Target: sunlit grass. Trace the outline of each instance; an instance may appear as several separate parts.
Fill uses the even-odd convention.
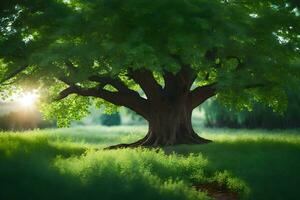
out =
[[[204,183],[218,182],[220,174],[226,177],[219,184],[244,196],[248,189],[244,182],[235,178],[231,175],[221,171],[208,174],[206,173],[208,161],[200,154],[179,155],[174,153],[166,155],[163,151],[144,149],[101,150],[102,147],[118,142],[125,142],[135,139],[132,131],[125,127],[108,129],[95,127],[81,128],[39,131],[0,133],[0,171],[1,183],[0,199],[108,199],[176,199],[180,200],[189,199],[210,199],[205,192],[196,190],[194,186]],[[226,180],[236,182],[232,185],[228,185]],[[134,131],[143,131],[145,128],[138,129]]]
[[[300,183],[300,136],[298,130],[274,131],[250,130],[212,129],[197,129],[201,136],[214,140],[210,145],[184,145],[166,148],[162,151],[136,149],[132,150],[124,150],[102,151],[103,147],[122,142],[131,142],[140,138],[146,133],[147,127],[143,126],[135,127],[116,127],[108,128],[96,126],[94,127],[84,127],[23,132],[6,132],[0,133],[0,199],[148,199],[206,199],[207,197],[204,193],[194,190],[193,185],[210,182],[217,182],[242,196],[251,190],[249,199],[296,199],[300,194],[297,188]]]

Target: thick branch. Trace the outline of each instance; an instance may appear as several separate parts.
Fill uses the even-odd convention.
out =
[[[154,77],[152,72],[148,70],[144,69],[139,69],[141,70],[129,70],[128,74],[130,78],[131,78],[138,84],[139,84],[142,89],[146,95],[148,100],[155,100],[159,99],[162,91],[161,85],[158,84]]]
[[[215,83],[214,83],[207,85],[203,86],[199,86],[189,93],[189,104],[191,109],[193,109],[200,105],[202,103],[209,98],[215,95],[216,93]]]
[[[89,80],[92,81],[100,83],[103,87],[104,86],[108,84],[109,84],[116,88],[119,92],[126,93],[138,94],[138,93],[128,88],[128,86],[121,80],[117,77],[117,78],[106,77],[94,75],[94,76],[89,77]]]
[[[206,100],[216,94],[216,86],[215,88],[216,83],[213,83],[208,85],[202,86],[200,86],[191,91],[189,95],[189,100],[191,108],[192,109],[193,109],[198,106]],[[266,85],[267,84],[257,83],[251,83],[253,84],[248,84],[243,87],[244,89],[248,89],[265,87]]]
[[[74,83],[70,80],[68,79],[70,78],[68,78],[64,76],[62,77],[57,78],[64,83],[70,86],[73,85],[75,85],[75,83]]]
[[[1,84],[5,82],[14,77],[23,71],[29,66],[27,65],[23,65],[25,66],[22,66],[17,69],[9,74],[0,81],[0,85]]]
[[[180,56],[172,54],[169,55],[179,64],[180,68],[180,69],[176,74],[166,71],[165,70],[163,76],[165,84],[164,90],[169,94],[180,93],[188,93],[193,83],[196,78],[196,74],[194,70],[190,67],[190,65],[184,63],[180,57]]]
[[[175,59],[180,66],[181,67],[179,72],[176,75],[177,79],[182,83],[183,83],[188,90],[189,90],[195,80],[197,75],[196,74],[195,70],[193,70],[189,64],[185,64],[181,58],[177,55],[171,55],[172,58]]]
[[[170,72],[165,70],[163,73],[164,83],[165,83],[164,90],[166,91],[170,91],[172,87],[173,89],[174,85],[176,88],[175,83],[176,85],[176,76]]]
[[[94,97],[101,98],[115,105],[120,106],[124,106],[133,110],[134,111],[147,119],[148,115],[148,110],[146,109],[150,106],[147,105],[147,101],[138,95],[131,93],[112,92],[104,89],[102,87],[92,88],[83,88],[79,86],[73,84],[59,93],[58,97],[54,100],[60,100],[72,94],[76,94],[82,96]]]
[[[72,94],[75,94],[76,92],[76,87],[74,86],[69,86],[69,87],[61,91],[58,96],[54,99],[54,101],[58,101],[63,99],[67,97]]]

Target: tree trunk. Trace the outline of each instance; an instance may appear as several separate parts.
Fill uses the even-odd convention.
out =
[[[193,129],[191,121],[192,113],[192,109],[190,109],[188,103],[184,101],[183,103],[176,103],[167,101],[164,103],[156,103],[151,106],[150,112],[147,118],[149,125],[148,133],[145,137],[136,142],[129,144],[121,144],[109,147],[107,149],[121,148],[142,146],[147,147],[158,147],[174,145],[181,144],[204,144],[212,141],[202,138],[197,135]]]
[[[137,91],[130,89],[126,83],[122,81],[120,77],[102,76],[98,74],[88,77],[88,81],[97,82],[98,86],[89,88],[85,88],[75,82],[70,81],[68,77],[59,77],[58,79],[68,85],[69,87],[61,91],[59,95],[55,100],[60,100],[72,94],[99,98],[118,106],[124,106],[132,110],[146,119],[149,124],[149,129],[147,135],[138,141],[130,144],[121,144],[109,147],[107,149],[127,147],[135,147],[139,146],[152,147],[157,147],[181,144],[203,144],[211,141],[200,137],[193,131],[191,120],[192,110],[209,98],[216,94],[216,83],[201,85],[191,90],[193,84],[197,77],[197,73],[190,65],[185,63],[179,55],[170,54],[170,58],[174,59],[181,67],[179,71],[175,73],[164,70],[162,74],[164,83],[163,85],[158,83],[152,71],[145,69],[128,69],[126,75],[128,79],[132,79],[143,91],[146,97],[141,97]],[[106,84],[114,87],[118,91],[112,91],[105,89]]]

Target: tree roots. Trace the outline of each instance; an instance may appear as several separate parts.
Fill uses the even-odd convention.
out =
[[[104,148],[106,150],[116,149],[127,148],[135,148],[139,147],[150,148],[160,148],[160,147],[176,145],[183,144],[206,144],[212,142],[212,140],[206,139],[199,136],[196,133],[189,137],[179,138],[176,140],[168,139],[170,140],[165,140],[162,138],[158,138],[153,136],[153,134],[149,134],[149,132],[145,137],[135,142],[127,144],[123,143],[124,144],[119,144],[111,146]]]

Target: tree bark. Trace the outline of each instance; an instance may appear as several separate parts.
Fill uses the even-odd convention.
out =
[[[186,99],[183,101],[177,101],[178,99],[175,100],[169,101],[162,100],[164,101],[153,103],[151,106],[151,111],[148,115],[147,119],[149,124],[148,132],[145,137],[133,143],[129,144],[120,144],[109,147],[107,149],[134,147],[142,146],[145,147],[159,147],[175,145],[182,144],[204,144],[212,141],[203,138],[199,136],[193,129],[191,119],[193,110]]]

